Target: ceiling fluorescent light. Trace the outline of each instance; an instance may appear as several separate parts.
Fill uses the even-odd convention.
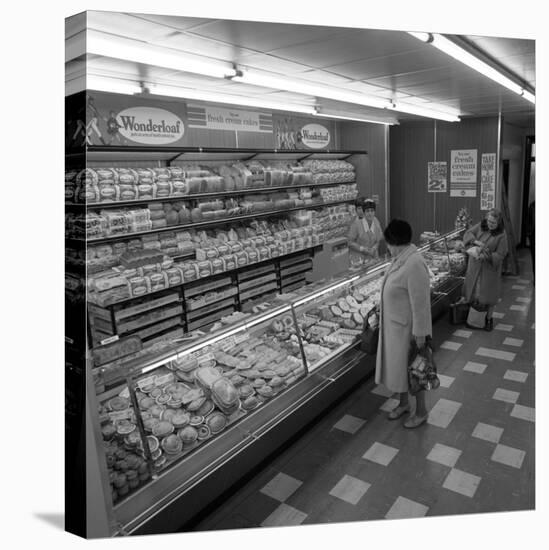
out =
[[[97,75],[87,75],[86,80],[86,88],[92,90],[124,94],[129,95],[133,95],[141,92],[141,87],[139,83],[120,79],[116,79]]]
[[[535,104],[535,95],[531,93],[526,90],[523,90],[522,95],[525,99],[534,104]]]
[[[115,36],[89,29],[86,36],[86,49],[87,53],[149,65],[208,76],[222,78],[236,74],[236,72],[230,63],[221,61],[217,62],[207,60],[200,56],[143,42],[122,37]]]
[[[391,125],[398,124],[398,122],[393,121],[371,120],[373,119],[362,118],[358,116],[349,116],[345,115],[329,114],[321,112],[316,112],[315,115],[319,117],[331,118],[335,119],[355,121],[361,122],[378,124],[387,125]]]
[[[524,91],[521,86],[489,64],[479,58],[444,36],[440,34],[433,34],[430,43],[436,48],[457,60],[519,95],[523,96],[530,101],[535,102],[535,97],[528,92],[528,97],[523,93]],[[425,34],[423,33],[408,33],[422,40],[418,34]]]
[[[311,96],[325,98],[355,104],[378,108],[386,108],[390,105],[388,100],[366,96],[360,93],[347,91],[301,80],[281,78],[261,73],[244,70],[245,71],[239,71],[237,75],[231,78],[232,81],[278,90],[282,90]]]
[[[285,103],[234,95],[205,92],[200,90],[180,88],[174,86],[160,85],[156,86],[152,83],[149,87],[151,93],[158,95],[162,95],[181,98],[219,103],[264,109],[286,111],[294,112],[313,115],[316,107],[302,104]]]
[[[407,33],[422,41],[427,43],[428,41],[429,43],[432,39],[432,35],[430,33],[424,32],[409,32]]]
[[[459,122],[461,118],[457,115],[452,113],[446,112],[442,112],[437,110],[418,107],[412,105],[400,103],[394,103],[389,109],[419,116],[452,122]]]

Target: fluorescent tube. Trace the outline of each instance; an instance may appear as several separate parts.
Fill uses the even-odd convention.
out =
[[[535,104],[535,96],[525,90],[518,84],[501,72],[441,34],[431,34],[430,42],[433,46],[480,73]],[[424,42],[429,41],[424,39],[427,33],[421,33],[409,32],[409,34]]]
[[[393,125],[398,123],[391,121],[371,120],[373,119],[362,118],[358,116],[349,116],[345,115],[329,114],[321,112],[316,112],[315,115],[319,117],[323,117],[336,119],[356,121],[368,123],[380,124],[385,125]]]
[[[285,103],[253,98],[252,97],[215,93],[192,89],[181,88],[174,86],[159,85],[157,86],[147,83],[151,93],[158,95],[163,95],[210,102],[223,103],[245,107],[251,107],[302,113],[311,115],[315,113],[315,107],[302,104]]]
[[[391,105],[390,109],[393,110],[415,115],[420,116],[452,122],[459,122],[460,118],[455,114],[447,112],[443,112],[398,102]]]
[[[149,65],[208,76],[222,78],[236,74],[236,72],[230,63],[221,61],[211,61],[199,56],[182,51],[156,46],[152,44],[122,37],[114,36],[88,28],[86,35],[86,49],[87,53]]]

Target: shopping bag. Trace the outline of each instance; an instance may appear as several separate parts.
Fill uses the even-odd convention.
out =
[[[409,352],[408,371],[408,378],[409,392],[414,395],[421,391],[427,391],[437,389],[440,385],[440,381],[437,374],[437,370],[430,338],[427,338],[425,343],[420,349],[414,340],[411,341]]]
[[[456,303],[450,304],[449,315],[451,324],[456,325],[462,324],[466,323],[469,311],[469,303],[465,302],[460,302]]]
[[[472,328],[484,329],[486,322],[486,317],[487,307],[482,305],[478,303],[474,303],[470,305],[466,323],[467,327]]]
[[[378,307],[374,306],[368,313],[365,320],[361,337],[360,349],[367,354],[372,355],[376,354],[378,345],[379,337]]]

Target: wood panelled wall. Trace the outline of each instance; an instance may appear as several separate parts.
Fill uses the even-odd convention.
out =
[[[390,184],[390,216],[404,218],[412,225],[415,241],[421,232],[436,230],[442,233],[453,229],[456,216],[460,208],[466,207],[475,222],[481,218],[480,203],[480,166],[482,153],[497,153],[497,143],[498,121],[497,117],[465,119],[458,123],[451,123],[436,121],[405,122],[390,128],[389,166]],[[477,196],[473,198],[450,197],[450,151],[457,149],[477,149]],[[427,193],[427,165],[428,161],[446,161],[448,165],[448,191],[444,193]]]
[[[385,137],[386,127],[379,124],[371,124],[359,122],[338,122],[338,148],[344,150],[367,150],[369,155],[361,156],[354,156],[347,160],[355,164],[359,194],[365,197],[380,196],[376,211],[376,215],[383,228],[387,222],[385,214],[387,202],[385,189],[386,173],[386,156]]]

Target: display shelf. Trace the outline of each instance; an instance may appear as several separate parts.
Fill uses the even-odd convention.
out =
[[[298,161],[306,159],[322,159],[343,160],[354,155],[365,155],[369,153],[365,150],[356,150],[342,151],[338,150],[317,152],[305,150],[256,149],[214,148],[203,147],[135,146],[112,146],[88,145],[85,152],[87,163],[102,162],[111,160],[116,162],[142,160],[163,161],[170,163],[177,161],[202,162],[221,160],[235,160],[246,161],[254,159],[259,160],[293,160]],[[79,153],[79,159],[83,155]]]
[[[138,232],[126,233],[91,239],[73,238],[69,240],[79,243],[86,242],[89,244],[99,244],[116,241],[131,239],[147,235],[184,230],[218,226],[242,221],[283,215],[289,212],[354,203],[354,199],[344,200],[305,205],[279,210],[274,210],[243,215],[204,221],[187,224],[175,225]]]
[[[202,294],[215,289],[220,289],[232,284],[233,283],[232,278],[225,276],[212,280],[210,279],[208,283],[204,282],[200,284],[200,280],[184,283],[182,285],[188,285],[184,292],[186,299]]]
[[[229,197],[242,196],[250,194],[264,194],[288,191],[293,189],[312,188],[335,187],[342,185],[348,185],[357,184],[356,180],[355,181],[341,182],[315,183],[281,186],[276,186],[255,188],[249,187],[238,190],[204,193],[180,195],[161,198],[145,199],[139,199],[123,201],[111,201],[88,203],[64,203],[68,207],[84,206],[90,209],[106,209],[137,206],[151,203],[176,202],[225,197]]]
[[[226,308],[218,311],[206,317],[201,318],[197,320],[189,322],[188,325],[189,330],[193,330],[205,327],[214,323],[223,317],[227,316],[235,311],[234,306],[232,307]]]
[[[228,307],[235,304],[235,300],[234,296],[230,297],[222,297],[218,300],[215,300],[199,308],[193,309],[188,311],[186,316],[188,321],[194,321],[201,317],[217,311]]]
[[[264,274],[275,271],[275,264],[270,264],[268,265],[243,271],[237,274],[238,282],[244,281],[251,278],[263,275]]]
[[[252,467],[278,448],[294,434],[373,371],[376,358],[366,356],[356,349],[356,340],[337,345],[337,339],[332,340],[329,353],[325,348],[322,356],[315,349],[316,340],[309,333],[307,343],[294,344],[303,352],[309,346],[309,357],[302,363],[307,373],[302,375],[283,391],[258,407],[248,412],[214,437],[206,440],[186,454],[178,455],[169,467],[158,471],[155,478],[113,506],[113,514],[125,532],[137,534],[162,532],[175,515],[186,525],[227,488],[249,472]],[[318,311],[360,289],[370,288],[363,302],[364,307],[369,307],[370,298],[379,290],[379,281],[389,263],[385,262],[356,274],[339,277],[331,281],[315,283],[306,291],[292,296],[289,303],[276,307],[276,303],[265,311],[248,317],[185,344],[177,344],[161,353],[129,362],[120,371],[120,384],[125,383],[125,376],[155,375],[157,369],[176,359],[180,365],[185,365],[185,357],[199,361],[200,354],[231,349],[230,340],[248,332],[247,338],[260,340],[257,346],[266,346],[276,334],[275,320],[279,319],[285,327],[279,341],[291,344],[290,334],[299,334],[286,324],[288,318],[297,318],[303,331],[307,326],[301,322],[296,310],[305,315],[315,309],[319,319],[325,320]],[[197,321],[191,328],[209,327],[232,310],[222,310]],[[449,277],[435,286],[435,292],[445,293],[450,287],[461,284],[459,277]],[[224,364],[222,356],[216,365],[230,376],[234,376],[234,370]],[[264,350],[259,348],[255,357],[263,357]],[[352,337],[352,331],[348,330],[343,336]],[[298,262],[290,265],[289,269],[300,266]],[[263,293],[267,290],[264,284],[259,290]],[[299,358],[300,352],[295,350],[293,356]],[[109,390],[110,398],[118,394]],[[246,338],[241,338],[236,343],[245,342]]]
[[[302,263],[296,264],[286,268],[280,270],[280,274],[282,278],[288,277],[290,275],[304,271],[312,270],[312,260],[310,259],[307,261]]]
[[[243,301],[274,291],[278,288],[278,284],[276,281],[269,284],[263,285],[261,288],[255,287],[249,290],[240,293],[240,300]]]
[[[239,291],[245,291],[258,286],[268,283],[276,281],[277,277],[274,271],[264,275],[260,276],[256,278],[249,279],[238,283],[238,287]]]
[[[131,306],[121,309],[115,310],[114,317],[116,322],[120,322],[127,318],[164,306],[168,305],[174,302],[180,302],[181,298],[179,292],[173,292],[163,297],[145,301],[142,303]],[[90,303],[90,307],[96,309],[97,307]]]

